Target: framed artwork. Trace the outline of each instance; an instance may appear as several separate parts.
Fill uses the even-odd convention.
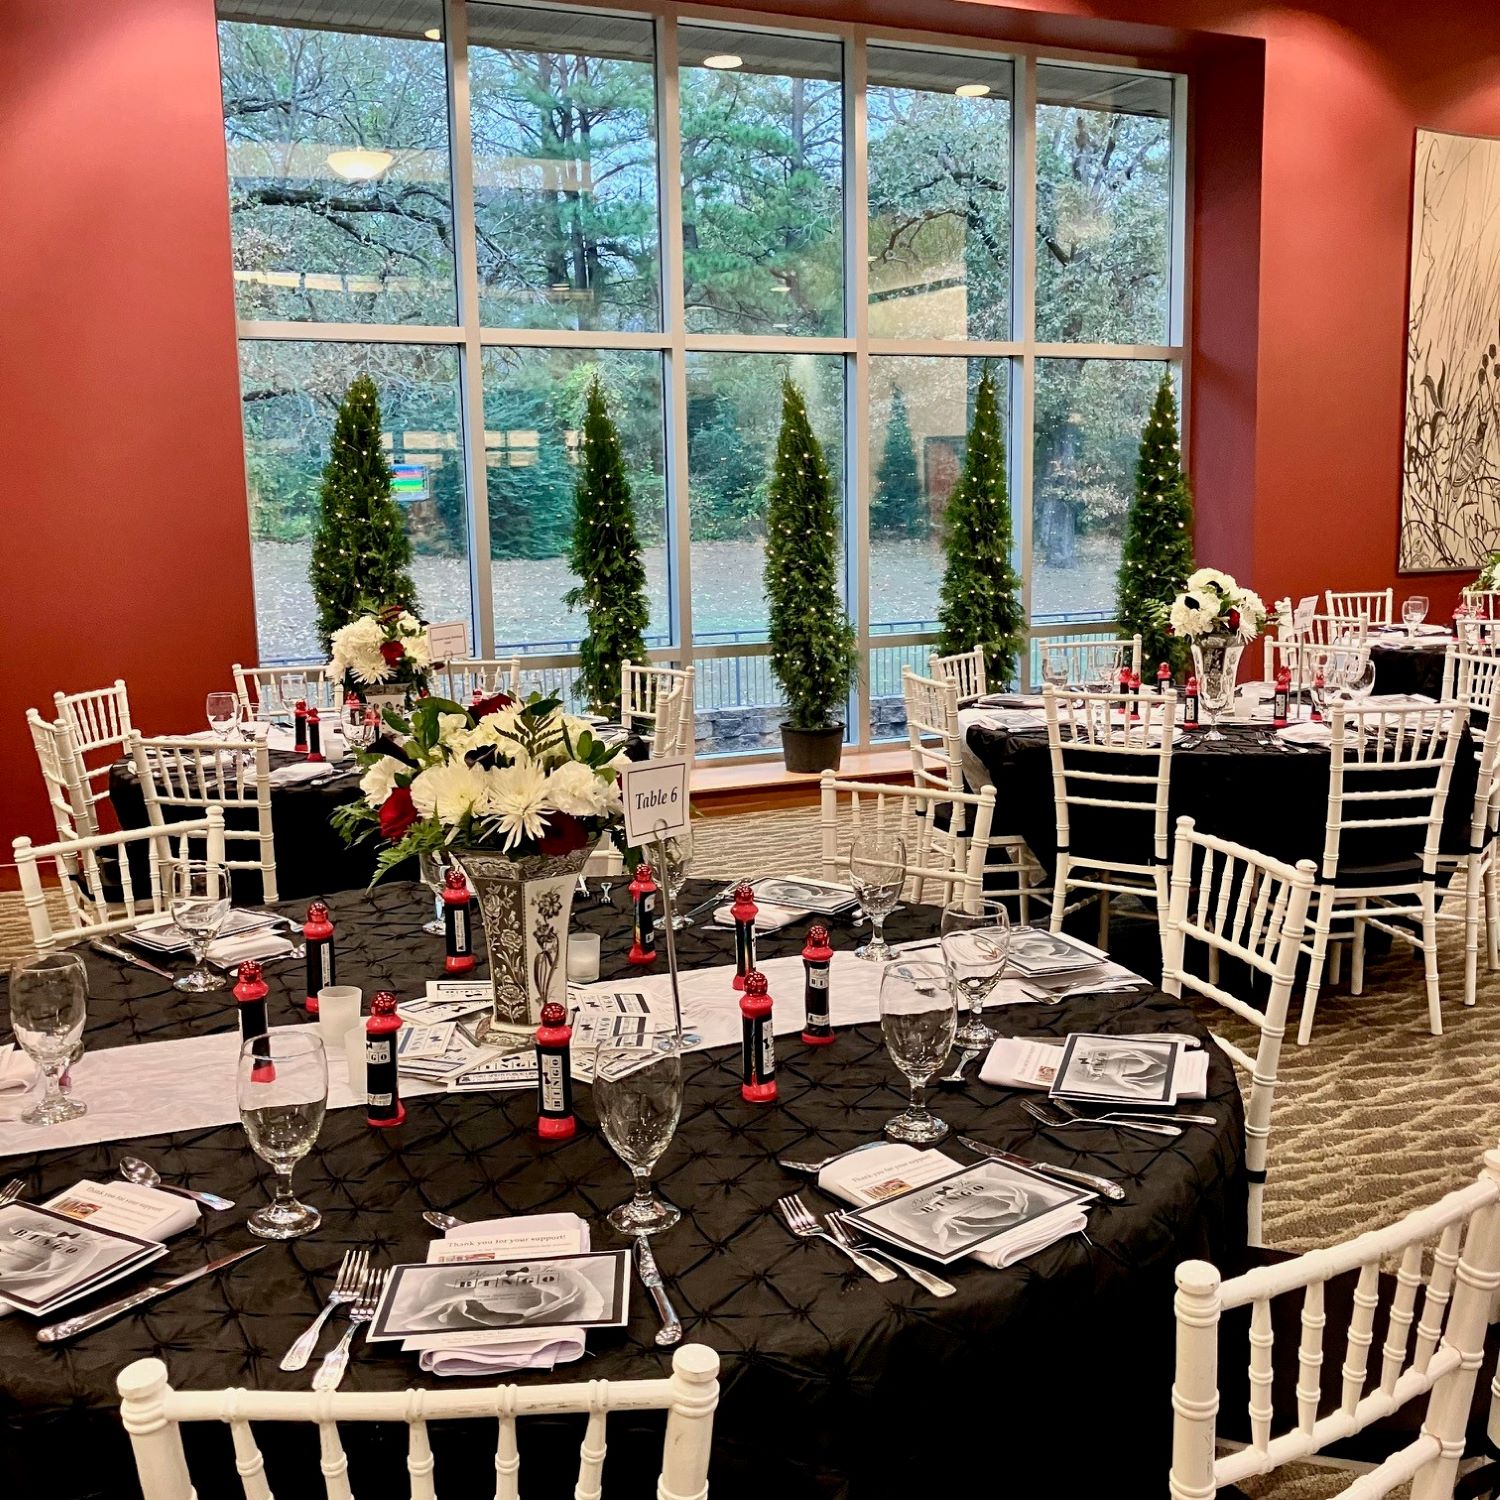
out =
[[[1418,130],[1415,159],[1401,521],[1398,566],[1402,572],[1475,571],[1500,544],[1500,383],[1496,357],[1500,346],[1500,140]]]

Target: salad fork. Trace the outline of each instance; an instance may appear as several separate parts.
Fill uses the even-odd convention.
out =
[[[1186,1123],[1211,1126],[1218,1122],[1211,1116],[1178,1112],[1166,1113],[1119,1109],[1109,1109],[1098,1115],[1085,1115],[1065,1100],[1054,1099],[1050,1101],[1055,1109],[1070,1119],[1088,1123],[1099,1121],[1114,1123],[1141,1123],[1159,1126],[1169,1126]]]
[[[777,1210],[791,1233],[801,1239],[820,1239],[838,1248],[862,1270],[877,1282],[890,1282],[896,1279],[896,1272],[837,1238],[817,1221],[803,1203],[799,1195],[794,1194],[777,1200]]]
[[[358,1329],[371,1321],[385,1289],[389,1270],[367,1272],[362,1282],[358,1296],[351,1304],[349,1326],[339,1343],[325,1356],[313,1378],[312,1385],[313,1390],[333,1390],[340,1384],[349,1363],[351,1344]]]
[[[19,1198],[24,1190],[23,1180],[19,1178],[11,1178],[0,1190],[0,1206],[14,1202]]]
[[[824,1221],[831,1234],[847,1248],[858,1250],[868,1256],[877,1257],[895,1267],[930,1292],[939,1297],[953,1296],[957,1289],[944,1279],[856,1236],[853,1227],[846,1222],[843,1210],[837,1210],[825,1216]]]
[[[339,1267],[334,1284],[323,1307],[313,1322],[295,1342],[281,1360],[279,1368],[284,1371],[298,1371],[305,1367],[316,1347],[322,1327],[336,1306],[354,1301],[368,1270],[368,1251],[346,1251]]]
[[[1050,1112],[1037,1101],[1023,1099],[1020,1104],[1025,1112],[1045,1127],[1055,1130],[1081,1126],[1098,1125],[1112,1129],[1137,1131],[1142,1133],[1176,1137],[1182,1134],[1181,1128],[1175,1126],[1141,1122],[1113,1121]],[[1061,1112],[1061,1107],[1054,1099],[1053,1103]]]

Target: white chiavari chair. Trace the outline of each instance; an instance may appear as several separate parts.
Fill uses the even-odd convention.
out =
[[[60,692],[54,694],[55,716],[70,735],[72,755],[87,793],[86,831],[90,834],[99,832],[97,805],[108,798],[109,765],[124,751],[126,739],[132,727],[125,681],[117,679],[112,687],[67,695]]]
[[[296,701],[300,700],[322,712],[343,707],[342,679],[325,665],[262,667],[245,667],[236,662],[232,667],[235,690],[243,712],[249,717],[265,720],[276,714],[290,719]]]
[[[478,658],[455,659],[432,673],[432,691],[437,695],[467,707],[477,694],[484,698],[501,692],[515,698],[522,697],[521,659],[518,654],[507,658],[486,659]]]
[[[34,709],[27,709],[27,720],[59,839],[71,839],[96,832],[89,795],[72,748],[72,737],[60,721],[48,722]]]
[[[1127,668],[1138,675],[1142,672],[1142,637],[1137,634],[1128,641],[1093,638],[1068,639],[1040,638],[1037,643],[1044,665],[1048,659],[1065,661],[1067,665],[1067,684],[1082,687],[1088,680],[1092,654],[1103,648],[1119,647],[1121,669]],[[1112,681],[1111,690],[1118,684]]]
[[[1394,588],[1382,590],[1348,591],[1326,590],[1325,595],[1328,616],[1351,623],[1362,614],[1371,626],[1380,627],[1394,622]]]
[[[1477,778],[1467,848],[1463,855],[1438,854],[1438,867],[1465,870],[1464,906],[1461,914],[1447,903],[1439,904],[1438,921],[1462,921],[1465,931],[1465,1006],[1476,1004],[1480,925],[1484,928],[1487,965],[1492,971],[1500,967],[1500,887],[1494,861],[1496,836],[1500,829],[1500,657],[1482,648],[1454,646],[1446,648],[1442,697],[1468,706],[1471,732],[1480,738],[1475,754]]]
[[[979,697],[987,693],[987,671],[984,652],[980,646],[970,650],[946,655],[929,655],[929,673],[932,678],[954,683],[960,700]]]
[[[621,686],[620,721],[626,729],[644,733],[653,732],[659,711],[658,702],[660,697],[689,682],[688,671],[633,663],[627,660],[621,665]],[[689,702],[693,694],[689,686]]]
[[[212,807],[204,818],[176,823],[166,830],[154,826],[117,833],[86,836],[39,846],[26,837],[15,839],[12,845],[25,907],[36,947],[42,951],[133,927],[143,919],[167,911],[164,869],[176,860],[193,857],[222,865],[224,852],[224,812]],[[42,866],[52,862],[66,906],[66,923],[56,926],[46,906],[46,883]],[[145,850],[149,863],[146,889],[141,892],[132,876],[128,855],[138,846]],[[120,899],[111,901],[108,893],[117,869]]]
[[[274,902],[278,896],[269,781],[269,753],[263,736],[250,745],[238,740],[209,740],[194,738],[146,738],[132,731],[130,749],[152,827],[175,832],[177,818],[216,807],[228,813],[244,812],[225,833],[226,844],[250,847],[248,853],[222,861],[231,872],[259,871],[262,885],[261,901]]]
[[[983,898],[994,811],[994,788],[987,784],[976,793],[840,780],[832,770],[823,772],[820,783],[820,819],[823,879],[847,882],[849,867],[849,847],[860,834],[888,834],[902,837],[908,845],[907,880],[923,886],[929,880],[937,883],[943,905],[959,900],[970,906]],[[917,818],[930,818],[934,806],[951,804],[954,817],[968,816],[970,830],[966,844],[946,840],[940,852],[929,852],[932,863],[912,858],[911,851],[919,847]],[[841,798],[846,816],[842,821],[847,838],[841,838]]]
[[[1177,701],[1176,694],[1058,693],[1050,685],[1043,690],[1056,810],[1057,846],[1051,928],[1061,932],[1065,916],[1098,896],[1099,904],[1099,943],[1107,948],[1112,894],[1143,897],[1164,932],[1168,905],[1168,804]],[[1069,909],[1067,894],[1075,889],[1091,893]]]
[[[1462,590],[1462,602],[1473,618],[1485,621],[1500,620],[1500,590],[1471,587]]]
[[[690,752],[687,733],[692,722],[691,697],[692,684],[690,676],[687,681],[662,694],[657,700],[656,728],[652,738],[649,755],[654,760],[673,758]]]
[[[1435,1036],[1442,1031],[1436,933],[1437,873],[1444,811],[1456,750],[1469,716],[1467,706],[1454,702],[1402,708],[1356,707],[1335,701],[1331,712],[1330,779],[1324,846],[1315,898],[1312,942],[1303,946],[1311,958],[1298,1029],[1298,1045],[1309,1043],[1330,942],[1347,938],[1351,943],[1351,993],[1362,994],[1366,930],[1369,925],[1423,952],[1430,1029]],[[1398,841],[1397,859],[1391,859],[1391,836]],[[1350,925],[1335,936],[1334,924]],[[1419,936],[1408,923],[1419,923]]]
[[[183,1423],[228,1424],[234,1450],[235,1466],[246,1500],[272,1500],[252,1423],[315,1424],[320,1448],[319,1473],[298,1485],[295,1494],[326,1493],[327,1500],[353,1500],[339,1424],[372,1423],[407,1424],[406,1466],[412,1500],[437,1500],[438,1490],[428,1424],[457,1419],[497,1421],[494,1500],[518,1500],[522,1491],[517,1428],[523,1418],[570,1414],[586,1416],[575,1495],[601,1496],[610,1412],[664,1411],[665,1433],[655,1493],[659,1500],[706,1500],[714,1413],[719,1399],[717,1354],[705,1345],[688,1343],[674,1350],[669,1378],[580,1382],[547,1386],[502,1385],[461,1390],[412,1389],[388,1392],[260,1390],[176,1391],[169,1383],[167,1366],[156,1357],[135,1361],[117,1377],[123,1425],[131,1440],[143,1500],[195,1500],[195,1496],[226,1495],[237,1483],[229,1476],[194,1488],[183,1443]]]
[[[1289,623],[1283,625],[1276,636],[1268,634],[1263,638],[1265,680],[1274,682],[1277,671],[1284,666],[1291,672],[1294,684],[1311,681],[1306,658],[1309,651],[1337,648],[1343,652],[1363,654],[1369,652],[1369,618],[1363,614],[1350,618],[1341,618],[1330,615],[1313,615],[1301,632]]]
[[[1163,944],[1163,991],[1179,997],[1185,988],[1212,1001],[1257,1030],[1259,1040],[1254,1057],[1216,1034],[1213,1040],[1252,1080],[1246,1113],[1246,1161],[1249,1184],[1249,1245],[1262,1244],[1262,1210],[1272,1112],[1282,1046],[1316,869],[1309,859],[1292,867],[1236,843],[1197,833],[1192,818],[1180,818],[1176,823],[1169,908]],[[1226,956],[1247,966],[1252,987],[1257,973],[1270,981],[1264,1008],[1223,988],[1219,982],[1219,959]],[[1207,975],[1196,974],[1190,965],[1188,942],[1207,949]]]
[[[1219,1489],[1315,1456],[1336,1442],[1365,1449],[1376,1462],[1340,1492],[1344,1500],[1374,1500],[1411,1481],[1410,1500],[1445,1500],[1453,1495],[1491,1306],[1500,1278],[1500,1151],[1490,1150],[1477,1181],[1386,1227],[1221,1281],[1218,1268],[1202,1260],[1185,1261],[1176,1269],[1177,1354],[1172,1396],[1174,1431],[1169,1492],[1173,1500],[1211,1500]],[[1415,1436],[1370,1430],[1409,1404],[1426,1398],[1425,1415]],[[1243,1419],[1220,1397],[1222,1368],[1237,1380],[1248,1365],[1248,1395]],[[1277,1357],[1290,1344],[1296,1345],[1294,1386],[1290,1358]],[[1224,1441],[1247,1438],[1245,1445],[1219,1453]],[[1377,1371],[1369,1366],[1382,1326]],[[1395,1276],[1381,1274],[1386,1261],[1399,1265]],[[1352,1280],[1352,1303],[1343,1292]]]

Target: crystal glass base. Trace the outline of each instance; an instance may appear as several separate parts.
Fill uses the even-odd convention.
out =
[[[955,1045],[961,1050],[987,1048],[993,1043],[997,1034],[979,1018],[972,1016],[955,1033]]]
[[[884,1133],[889,1139],[912,1144],[928,1144],[941,1140],[947,1135],[949,1128],[947,1124],[926,1110],[918,1111],[909,1108],[888,1121],[884,1127]]]
[[[607,1215],[607,1223],[623,1235],[650,1235],[670,1228],[680,1221],[681,1210],[653,1195],[645,1202],[632,1199],[618,1206]]]
[[[883,963],[890,961],[895,955],[887,943],[882,939],[873,938],[870,942],[856,949],[854,956],[867,961]]]
[[[221,990],[227,987],[227,980],[223,975],[214,973],[205,968],[198,968],[185,975],[181,976],[173,981],[174,988],[180,991],[190,993],[203,993]]]
[[[259,1238],[271,1240],[287,1240],[299,1237],[317,1229],[321,1223],[321,1212],[294,1199],[289,1202],[269,1204],[250,1215],[246,1222],[250,1232]]]
[[[61,1123],[83,1116],[87,1113],[87,1105],[63,1094],[49,1100],[44,1100],[20,1116],[22,1123],[42,1125]]]
[[[421,931],[427,934],[440,937],[445,936],[445,924],[442,920],[433,919],[421,925]]]
[[[674,931],[681,931],[689,928],[694,925],[690,919],[680,914],[678,914],[673,917],[671,925]]]

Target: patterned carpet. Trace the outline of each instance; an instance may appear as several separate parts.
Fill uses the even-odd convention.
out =
[[[1500,978],[1481,970],[1478,1005],[1463,1008],[1461,927],[1443,925],[1442,973],[1445,1034],[1435,1038],[1427,1032],[1420,967],[1403,948],[1368,967],[1366,995],[1356,1000],[1343,987],[1324,991],[1311,1047],[1286,1047],[1271,1136],[1271,1170],[1265,1202],[1266,1241],[1280,1249],[1309,1249],[1390,1221],[1473,1179],[1482,1151],[1500,1139]],[[805,809],[700,819],[695,825],[694,875],[729,878],[773,872],[821,875],[817,810]],[[1303,1467],[1242,1488],[1256,1500],[1321,1500],[1347,1486],[1349,1474]],[[29,934],[18,895],[0,895],[0,960],[9,961],[29,948]],[[1214,1026],[1244,1045],[1246,1036],[1223,1024],[1223,1013],[1204,1006]]]

